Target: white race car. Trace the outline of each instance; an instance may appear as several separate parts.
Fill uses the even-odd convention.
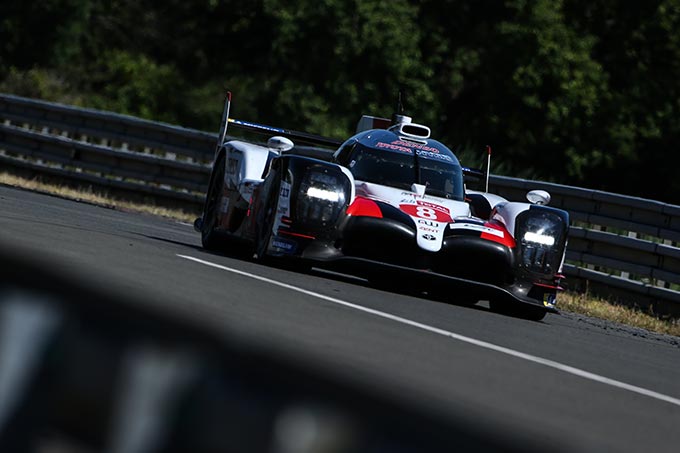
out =
[[[228,118],[231,95],[227,100],[203,214],[194,225],[201,232],[203,247],[213,250],[241,250],[244,245],[259,258],[276,257],[288,259],[290,263],[326,267],[363,276],[373,281],[400,282],[454,302],[475,303],[481,299],[489,300],[492,310],[536,320],[555,310],[566,246],[569,217],[567,212],[546,206],[551,198],[545,191],[532,191],[527,194],[529,203],[508,201],[496,195],[479,191],[466,191],[464,177],[478,172],[463,167],[450,149],[430,137],[430,129],[402,115],[395,115],[392,121],[363,116],[356,134],[342,144],[326,138]],[[224,139],[228,124],[273,135],[266,144]],[[334,153],[310,155],[310,149],[296,148],[290,138],[300,142],[324,145],[339,145]]]

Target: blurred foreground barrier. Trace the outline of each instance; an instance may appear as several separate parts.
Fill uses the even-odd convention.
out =
[[[229,338],[216,331],[211,321],[158,311],[161,304],[93,288],[53,271],[59,263],[40,263],[27,259],[26,250],[15,251],[0,244],[0,379],[0,452],[35,452],[94,451],[121,453],[165,452],[331,453],[356,452],[497,451],[538,451],[536,447],[506,432],[490,432],[493,428],[482,420],[469,420],[466,413],[443,416],[424,406],[415,407],[413,398],[383,393],[381,383],[367,384],[349,383],[299,356],[294,359],[275,355],[263,346],[264,339]]]
[[[30,174],[45,175],[63,182],[103,189],[127,198],[174,206],[199,213],[206,188],[217,135],[112,113],[74,107],[0,94],[0,167]],[[549,191],[554,199],[551,205],[570,211],[572,222],[565,272],[571,289],[588,289],[612,296],[619,296],[622,302],[633,303],[662,315],[680,316],[680,207],[649,200],[580,188],[492,175],[490,190],[512,200],[523,200],[527,191],[540,188]]]

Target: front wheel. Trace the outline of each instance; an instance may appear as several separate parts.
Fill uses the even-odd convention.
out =
[[[216,230],[218,219],[218,213],[219,205],[222,199],[224,183],[224,158],[222,157],[216,162],[212,172],[204,207],[203,218],[201,228],[201,238],[203,247],[209,250],[215,251],[225,248],[224,240]]]
[[[273,224],[278,206],[278,202],[279,184],[275,184],[271,191],[267,195],[257,220],[256,226],[255,253],[257,260],[262,261],[269,261],[267,253],[272,235]]]

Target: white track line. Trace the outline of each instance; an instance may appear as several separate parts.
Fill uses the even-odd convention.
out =
[[[551,360],[539,357],[448,331],[414,321],[384,312],[348,302],[261,276],[196,258],[177,254],[178,257],[271,284],[337,304],[397,322],[483,348],[494,351],[559,370],[566,373],[659,400],[680,407],[680,399],[612,379]]]

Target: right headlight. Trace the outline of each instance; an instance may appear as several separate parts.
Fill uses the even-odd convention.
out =
[[[561,264],[564,245],[566,236],[568,221],[556,212],[548,208],[537,208],[533,207],[517,216],[515,237],[518,244],[519,258],[518,265],[525,270],[535,273],[543,274],[547,276],[555,274]]]

